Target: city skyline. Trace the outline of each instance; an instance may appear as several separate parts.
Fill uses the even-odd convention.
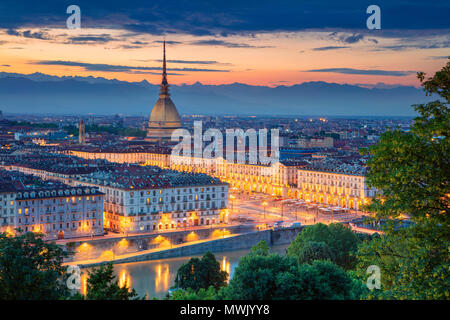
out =
[[[16,0],[2,0],[0,10],[0,300],[152,300],[140,305],[175,319],[183,316],[218,319],[238,316],[278,319],[281,312],[303,312],[304,306],[321,315],[319,300],[342,300],[346,303],[368,300],[446,300],[450,297],[449,277],[450,149],[450,2],[414,0],[343,1],[323,0],[227,0],[130,0],[86,1],[50,0],[38,3]],[[346,305],[328,310],[354,313]],[[173,300],[170,305],[155,300]]]

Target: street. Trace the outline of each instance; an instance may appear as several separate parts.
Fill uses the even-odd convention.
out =
[[[339,222],[348,222],[356,218],[364,217],[365,213],[359,211],[346,209],[347,210],[331,211],[326,205],[310,203],[305,203],[300,204],[301,200],[287,199],[277,200],[270,195],[253,193],[249,195],[241,192],[235,192],[230,195],[229,206],[230,211],[229,220],[234,223],[240,223],[271,224],[276,221],[295,222],[299,222],[305,225],[314,224],[320,222],[324,223]]]

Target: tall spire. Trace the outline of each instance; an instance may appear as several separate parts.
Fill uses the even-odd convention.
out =
[[[169,95],[168,89],[169,85],[167,80],[166,63],[165,43],[165,39],[163,42],[163,64],[162,81],[160,87],[160,95]]]

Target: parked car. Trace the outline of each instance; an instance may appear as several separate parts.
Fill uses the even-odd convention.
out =
[[[276,221],[275,223],[274,221],[273,227],[275,228],[279,228],[283,227],[283,221]]]

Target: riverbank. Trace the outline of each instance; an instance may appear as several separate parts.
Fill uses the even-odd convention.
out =
[[[187,243],[177,244],[171,244],[171,247],[163,249],[157,248],[118,255],[114,255],[108,258],[101,257],[92,259],[79,260],[65,263],[65,265],[74,264],[84,268],[96,266],[110,262],[115,264],[124,263],[146,261],[196,255],[200,255],[207,251],[216,252],[239,250],[250,248],[261,241],[265,241],[270,245],[276,245],[287,244],[291,242],[303,228],[303,226],[293,228],[269,229],[241,234],[229,234],[217,239],[208,239],[193,241]]]

